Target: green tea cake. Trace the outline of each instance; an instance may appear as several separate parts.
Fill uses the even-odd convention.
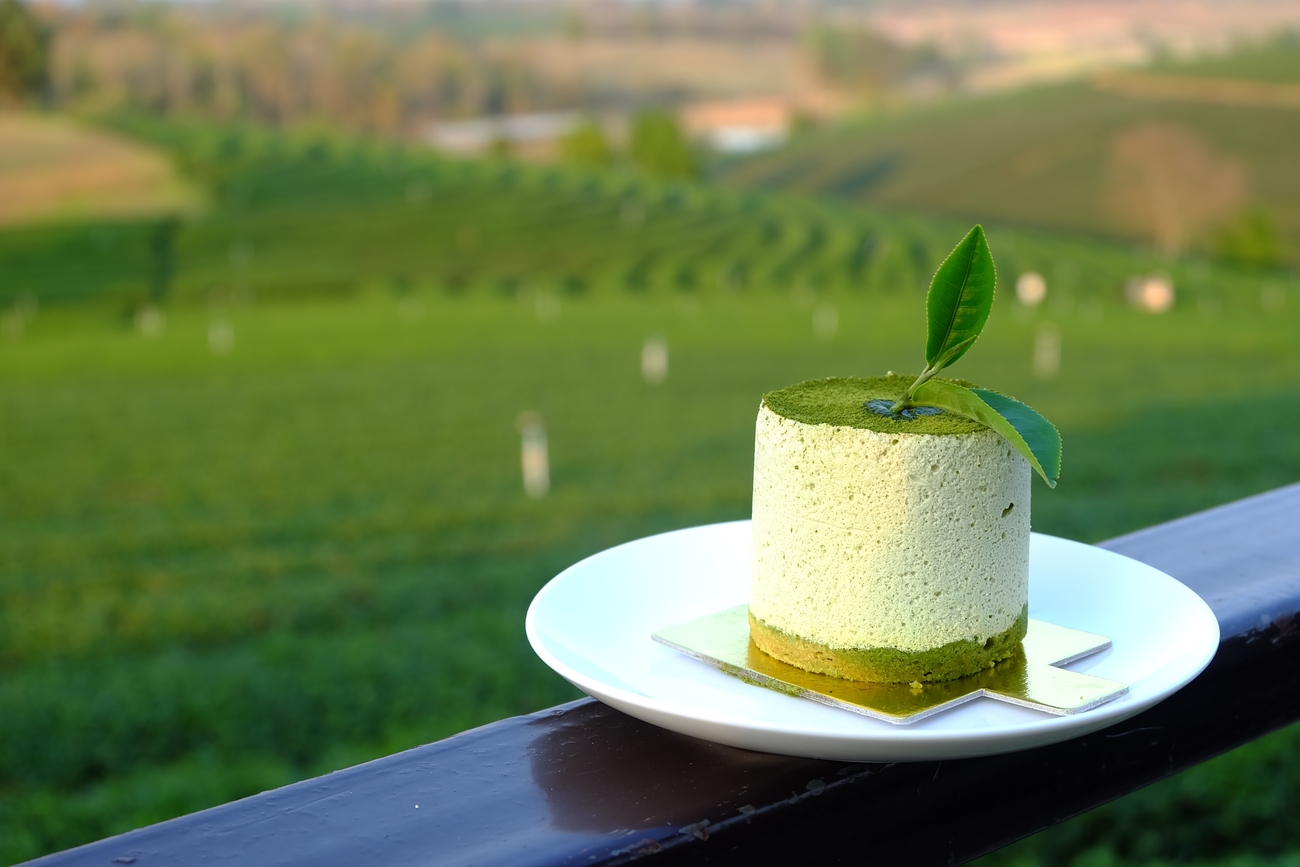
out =
[[[973,674],[1015,654],[1027,630],[1031,471],[1053,488],[1061,470],[1061,440],[1053,424],[1030,407],[1002,393],[937,376],[973,347],[992,310],[997,272],[982,227],[976,225],[940,264],[926,296],[926,365],[916,378],[895,376],[814,380],[769,393],[762,400],[756,427],[750,633],[759,650],[805,670],[862,681],[911,683],[948,680]]]
[[[753,567],[750,604],[751,638],[766,653],[803,669],[856,680],[884,682],[921,682],[951,679],[975,673],[1014,653],[1027,629],[1031,464],[1002,435],[984,424],[953,412],[930,409],[906,419],[887,410],[912,381],[911,377],[887,376],[864,379],[828,379],[806,382],[764,395],[757,419],[753,500]],[[883,414],[865,406],[874,400],[886,407]]]

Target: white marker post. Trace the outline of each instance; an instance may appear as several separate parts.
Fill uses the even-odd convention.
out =
[[[165,314],[156,306],[150,304],[137,309],[135,316],[135,325],[138,332],[144,336],[151,338],[159,336],[163,332],[165,325]]]
[[[646,382],[652,385],[660,384],[665,380],[668,374],[669,357],[667,344],[661,337],[653,336],[646,339],[642,346],[641,357],[641,372]]]
[[[1035,337],[1032,367],[1034,374],[1041,379],[1053,379],[1059,371],[1061,358],[1061,341],[1059,329],[1054,323],[1044,322],[1038,328]]]
[[[526,411],[519,416],[517,423],[521,436],[521,462],[524,492],[531,498],[540,499],[547,495],[550,486],[547,438],[542,416],[536,412]]]
[[[20,308],[16,306],[12,310],[0,316],[0,335],[7,341],[17,341],[22,337],[25,325],[25,319]]]
[[[1279,312],[1285,307],[1286,292],[1284,287],[1275,283],[1264,283],[1261,288],[1260,301],[1261,309],[1266,313],[1274,313]]]
[[[838,312],[834,306],[827,302],[817,306],[813,314],[813,330],[817,337],[828,340],[835,336],[839,327],[839,317]]]
[[[561,311],[560,300],[553,294],[547,291],[538,291],[534,296],[534,313],[539,322],[548,323],[556,321],[560,317]]]
[[[210,322],[208,330],[208,344],[211,351],[217,355],[227,355],[232,351],[234,342],[234,333],[232,324],[223,317]]]

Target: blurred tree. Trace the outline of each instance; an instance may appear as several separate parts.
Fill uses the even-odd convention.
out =
[[[577,166],[592,168],[605,168],[611,163],[613,154],[610,144],[601,127],[594,122],[588,121],[578,126],[562,137],[560,141],[561,155],[565,161]]]
[[[580,41],[586,36],[588,28],[585,19],[578,10],[570,8],[565,11],[562,22],[562,31],[567,39],[574,41]]]
[[[48,32],[19,0],[0,0],[0,106],[19,104],[26,99],[42,94],[48,80]]]
[[[1276,266],[1280,262],[1281,254],[1280,236],[1273,218],[1267,211],[1259,207],[1252,207],[1243,212],[1220,232],[1217,241],[1217,251],[1221,257],[1235,264],[1248,267],[1265,268]]]
[[[111,4],[111,12],[97,4],[52,4],[48,17],[56,49],[49,52],[48,94],[55,105],[104,113],[120,109],[275,124],[327,123],[344,129],[389,135],[420,132],[433,119],[549,110],[575,102],[570,83],[539,72],[526,49],[512,43],[458,42],[447,34],[361,24],[349,16],[226,15],[221,4]],[[0,0],[1,7],[27,0]]]
[[[872,98],[880,98],[892,89],[905,85],[925,82],[944,89],[957,85],[958,71],[937,49],[929,46],[910,48],[899,45],[879,33],[863,28],[820,25],[805,30],[802,40],[804,53],[808,55],[813,67],[824,81],[836,87]]]
[[[1247,186],[1246,169],[1240,161],[1215,152],[1198,134],[1182,126],[1159,122],[1144,122],[1117,134],[1110,144],[1108,205],[1116,221],[1151,238],[1159,250],[1166,255],[1178,255],[1205,232],[1239,210],[1245,198]]]
[[[695,174],[696,166],[695,156],[675,119],[667,114],[659,112],[647,112],[637,116],[634,121],[630,138],[629,154],[634,165],[651,175],[669,179],[689,178]]]
[[[896,82],[902,75],[908,63],[907,51],[880,35],[866,29],[819,26],[809,29],[804,35],[804,46],[819,74],[828,82],[853,90],[877,94]]]

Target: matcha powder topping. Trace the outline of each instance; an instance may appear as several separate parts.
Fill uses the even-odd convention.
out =
[[[986,429],[981,423],[947,412],[930,415],[920,415],[913,419],[897,418],[871,411],[865,405],[871,400],[887,400],[891,403],[909,387],[915,377],[893,375],[867,378],[831,378],[807,381],[768,393],[763,397],[763,404],[774,413],[788,419],[811,425],[822,424],[871,430],[882,433],[910,433],[948,435],[971,433]],[[947,380],[959,385],[971,388],[971,383],[960,380]]]

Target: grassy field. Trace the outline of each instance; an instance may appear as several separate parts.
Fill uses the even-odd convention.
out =
[[[576,695],[533,657],[522,635],[523,612],[538,587],[572,561],[630,537],[748,514],[754,410],[763,391],[809,377],[917,369],[922,358],[923,284],[962,226],[804,201],[655,186],[623,176],[583,176],[493,164],[457,165],[355,143],[150,127],[212,194],[212,210],[179,228],[168,291],[157,294],[155,224],[71,225],[0,233],[0,296],[9,307],[0,360],[0,550],[0,862],[13,862],[364,760]],[[1035,488],[1035,529],[1091,541],[1300,479],[1300,398],[1300,287],[1218,268],[1192,261],[1175,269],[1181,300],[1167,316],[1144,315],[1121,304],[1123,279],[1155,263],[1122,247],[995,229],[990,242],[1005,275],[1036,266],[1052,276],[1053,294],[1037,312],[1018,308],[1005,290],[980,345],[955,371],[1025,399],[1061,426],[1067,451],[1059,489]],[[1300,847],[1295,829],[1275,820],[1300,806],[1292,780],[1300,747],[1293,729],[996,856],[1056,864],[1101,840],[1091,859],[1187,859],[1186,840],[1213,840],[1198,857],[1274,857]],[[551,446],[552,493],[534,502],[520,488],[517,416],[527,409],[544,414]],[[1030,370],[1035,339],[1045,326],[1061,335],[1061,373],[1045,381]],[[671,349],[667,382],[649,386],[638,369],[642,342],[654,334]],[[1241,801],[1234,813],[1210,809],[1229,790]],[[1139,833],[1143,821],[1170,829],[1164,836]]]
[[[3,346],[0,448],[23,459],[0,467],[0,562],[4,562],[0,710],[6,720],[0,850],[9,862],[208,805],[568,698],[574,693],[533,659],[521,635],[523,608],[545,580],[574,559],[640,534],[747,514],[753,410],[761,391],[805,377],[916,367],[920,326],[918,299],[850,299],[840,303],[841,333],[829,341],[814,337],[810,316],[785,298],[717,299],[684,315],[670,299],[584,299],[541,322],[531,306],[498,299],[430,299],[414,322],[395,297],[377,293],[348,300],[258,306],[233,316],[234,349],[222,358],[208,351],[206,311],[177,311],[160,337],[146,339],[93,310],[42,312],[20,343]],[[1035,490],[1035,528],[1091,541],[1300,478],[1300,442],[1276,434],[1300,424],[1300,358],[1293,347],[1297,317],[1229,316],[1211,325],[1192,312],[1159,319],[1115,309],[1098,323],[1061,319],[1064,364],[1058,382],[1041,384],[1028,371],[1034,327],[1003,306],[963,372],[1028,399],[1061,425],[1068,450],[1061,488]],[[519,487],[515,416],[529,408],[548,418],[554,490],[543,502],[527,500]],[[639,379],[639,343],[654,332],[671,346],[671,375],[659,388]]]
[[[1183,150],[1206,151],[1211,167],[1244,171],[1243,188],[1232,208],[1264,208],[1283,239],[1281,257],[1291,264],[1300,263],[1300,167],[1294,142],[1300,137],[1300,110],[1135,98],[1080,82],[934,106],[925,110],[880,117],[817,133],[789,148],[733,165],[720,178],[731,185],[841,197],[862,204],[1119,238],[1144,238],[1140,229],[1110,198],[1115,143],[1120,137],[1153,126],[1176,130],[1183,144],[1168,160],[1175,163]],[[1229,77],[1278,83],[1300,82],[1294,42],[1282,41],[1232,57],[1193,65],[1169,66],[1161,71],[1195,77]],[[1204,248],[1212,247],[1212,225],[1190,240]]]

